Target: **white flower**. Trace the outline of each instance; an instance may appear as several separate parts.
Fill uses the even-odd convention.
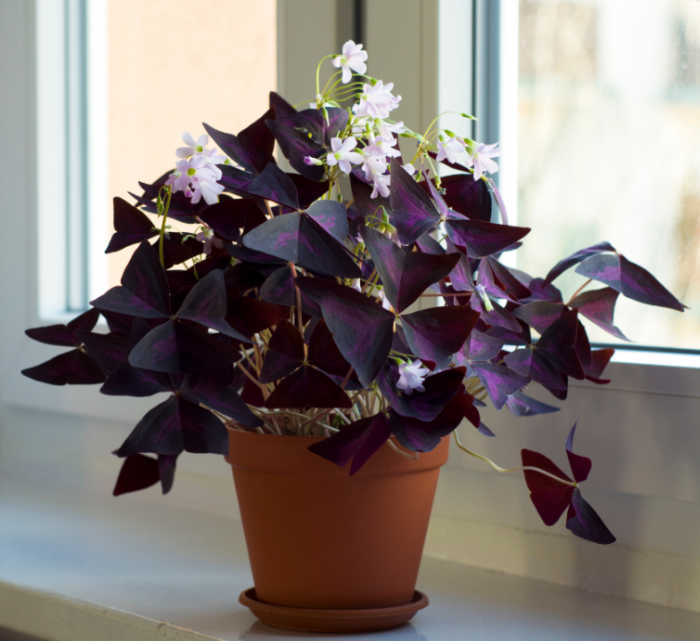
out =
[[[195,155],[204,157],[209,162],[213,164],[220,164],[225,162],[226,158],[215,149],[206,149],[209,140],[207,135],[203,134],[195,141],[193,137],[189,132],[182,133],[182,140],[188,145],[184,147],[179,147],[176,151],[176,155],[180,158],[188,158]]]
[[[211,205],[218,202],[218,196],[224,191],[224,187],[217,182],[222,176],[222,172],[216,165],[212,164],[202,155],[195,155],[177,162],[176,169],[165,182],[172,187],[173,193],[181,191],[190,199],[192,204],[198,204],[203,197],[207,204]]]
[[[421,361],[415,360],[410,363],[399,365],[399,378],[396,387],[400,390],[407,394],[411,394],[414,390],[421,392],[425,391],[423,384],[425,378],[431,371],[422,365]]]
[[[338,137],[331,138],[331,152],[328,153],[326,161],[329,167],[337,164],[342,172],[349,174],[352,169],[351,164],[360,164],[364,161],[362,155],[358,152],[351,151],[357,146],[357,140],[352,136],[350,136],[343,141]]]
[[[371,200],[375,198],[379,195],[384,198],[388,198],[390,195],[390,174],[379,174],[372,177],[373,183],[373,190],[370,195]]]
[[[391,92],[393,88],[393,82],[386,85],[380,80],[373,85],[367,84],[363,84],[363,92],[360,97],[360,102],[353,105],[352,109],[356,116],[366,116],[383,119],[388,117],[390,112],[394,109],[398,107],[401,100],[401,96],[394,96]]]
[[[439,162],[445,159],[451,163],[459,162],[460,156],[464,155],[466,151],[465,144],[463,140],[455,136],[450,136],[446,142],[439,140],[437,144],[438,151],[436,159]]]
[[[477,143],[470,153],[471,163],[473,170],[474,179],[479,180],[485,174],[494,173],[498,171],[498,164],[492,159],[500,155],[500,151],[498,143],[492,144]]]
[[[412,176],[416,173],[416,169],[412,163],[407,163],[400,166],[408,173],[408,174]]]
[[[366,51],[363,51],[363,44],[356,44],[353,40],[349,40],[343,44],[341,55],[336,56],[332,62],[333,66],[337,68],[342,68],[342,83],[347,84],[351,79],[352,75],[351,70],[361,74],[365,74],[367,67],[365,63],[368,56]]]

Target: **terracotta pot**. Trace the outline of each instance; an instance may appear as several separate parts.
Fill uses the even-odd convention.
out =
[[[375,609],[408,604],[416,599],[414,590],[440,467],[447,459],[449,438],[443,438],[438,447],[414,460],[402,456],[385,444],[356,475],[306,450],[317,438],[271,435],[229,430],[229,453],[255,585],[255,594],[258,601],[290,608],[336,609]]]

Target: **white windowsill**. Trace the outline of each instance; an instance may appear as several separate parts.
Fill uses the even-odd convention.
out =
[[[251,613],[236,602],[238,593],[252,584],[239,520],[228,518],[193,510],[174,509],[171,505],[136,495],[122,498],[55,495],[56,502],[46,500],[51,490],[3,479],[0,507],[0,551],[0,626],[54,641],[166,638],[181,641],[210,639],[271,641],[306,636],[275,631],[259,623]],[[439,641],[458,638],[551,641],[595,639],[648,641],[700,639],[700,614],[590,593],[425,557],[417,586],[429,595],[432,605],[418,613],[410,624],[396,630],[351,638],[405,641]],[[316,639],[332,638],[313,634]]]

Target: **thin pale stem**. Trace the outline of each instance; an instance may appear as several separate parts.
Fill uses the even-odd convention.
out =
[[[584,289],[591,283],[593,279],[589,278],[575,291],[565,305],[570,306],[572,302],[581,292]]]

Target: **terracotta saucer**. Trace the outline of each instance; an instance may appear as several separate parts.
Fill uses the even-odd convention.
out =
[[[315,609],[278,606],[260,601],[256,598],[255,588],[250,588],[240,593],[239,602],[250,609],[260,621],[272,627],[305,632],[322,632],[341,633],[377,631],[396,627],[409,621],[418,610],[427,606],[429,602],[427,596],[416,590],[411,601],[402,605],[370,609]]]

